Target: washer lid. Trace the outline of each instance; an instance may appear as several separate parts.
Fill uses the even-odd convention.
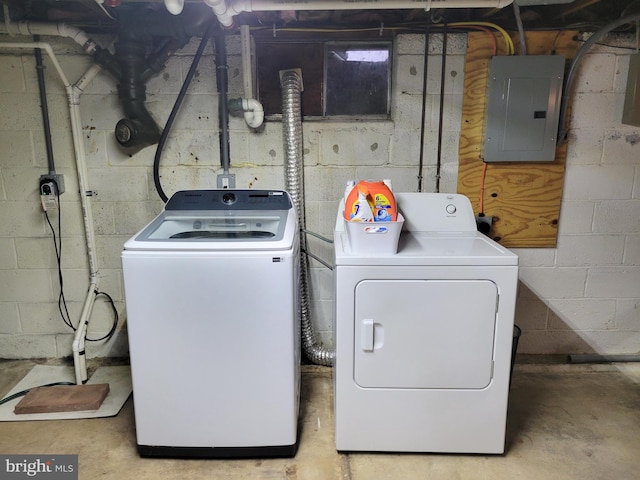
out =
[[[211,190],[207,191],[187,191],[179,192],[171,198],[161,214],[125,244],[125,250],[283,250],[292,248],[297,230],[297,221],[291,200],[287,192],[262,191]]]

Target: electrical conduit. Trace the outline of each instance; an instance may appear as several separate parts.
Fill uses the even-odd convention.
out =
[[[317,343],[310,316],[309,295],[308,260],[306,253],[307,248],[305,235],[306,225],[304,202],[303,151],[301,111],[301,79],[297,72],[291,70],[283,72],[281,79],[283,139],[285,154],[285,188],[291,196],[299,219],[300,237],[300,277],[299,290],[301,333],[302,347],[307,358],[314,363],[327,366],[332,366],[335,358],[335,352],[328,350]]]
[[[64,73],[50,45],[43,42],[27,42],[23,43],[1,42],[0,49],[29,49],[38,48],[44,50],[50,58],[64,86],[67,96],[71,122],[71,127],[80,195],[80,200],[83,216],[90,273],[90,282],[80,318],[72,346],[74,361],[76,384],[86,383],[88,377],[85,358],[85,345],[88,322],[94,305],[99,284],[99,280],[96,257],[96,244],[95,240],[92,209],[88,197],[93,193],[86,187],[88,178],[80,112],[80,95],[86,87],[93,79],[100,69],[97,65],[92,66],[80,79],[75,85],[71,85]]]
[[[613,30],[623,25],[634,22],[640,21],[640,13],[629,15],[609,23],[591,35],[587,41],[581,46],[571,63],[565,79],[561,103],[559,111],[559,130],[557,140],[558,145],[566,139],[568,132],[568,125],[567,110],[574,79],[582,60],[590,48]]]
[[[228,175],[230,166],[230,154],[229,125],[229,113],[227,101],[228,91],[228,70],[225,40],[225,35],[224,31],[217,31],[214,40],[216,71],[216,81],[218,93],[219,127],[220,131],[219,138],[221,167],[223,167],[223,174]]]

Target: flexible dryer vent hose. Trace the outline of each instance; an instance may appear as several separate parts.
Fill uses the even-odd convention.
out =
[[[304,202],[303,153],[301,110],[301,79],[296,71],[285,71],[281,78],[283,139],[285,155],[285,188],[291,196],[298,215],[300,231],[300,245],[301,249],[299,291],[301,330],[303,352],[312,363],[328,366],[332,366],[335,358],[335,353],[318,344],[310,318],[308,268],[307,248],[305,234],[306,226]]]

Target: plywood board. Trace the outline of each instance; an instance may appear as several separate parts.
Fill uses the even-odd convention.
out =
[[[493,217],[493,224],[490,236],[506,247],[552,247],[556,245],[566,157],[566,141],[557,147],[554,161],[542,163],[499,163],[487,164],[485,173],[484,192],[481,191],[483,171],[482,150],[486,111],[488,69],[489,61],[494,52],[491,38],[487,33],[471,32],[468,36],[468,43],[465,66],[464,95],[459,153],[458,192],[469,197],[476,213],[480,212],[481,194],[483,199],[485,215]],[[577,32],[565,31],[561,32],[532,32],[525,34],[528,53],[532,55],[544,55],[555,54],[562,55],[569,60],[575,56],[578,44],[573,40]],[[514,43],[519,44],[516,37]]]
[[[95,410],[99,409],[109,391],[109,384],[86,384],[84,385],[69,385],[33,388],[15,407],[14,412],[19,415],[26,414]]]

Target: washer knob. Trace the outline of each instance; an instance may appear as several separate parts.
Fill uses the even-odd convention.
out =
[[[446,207],[446,211],[448,214],[452,214],[456,213],[457,210],[455,205],[451,204],[448,204]]]

